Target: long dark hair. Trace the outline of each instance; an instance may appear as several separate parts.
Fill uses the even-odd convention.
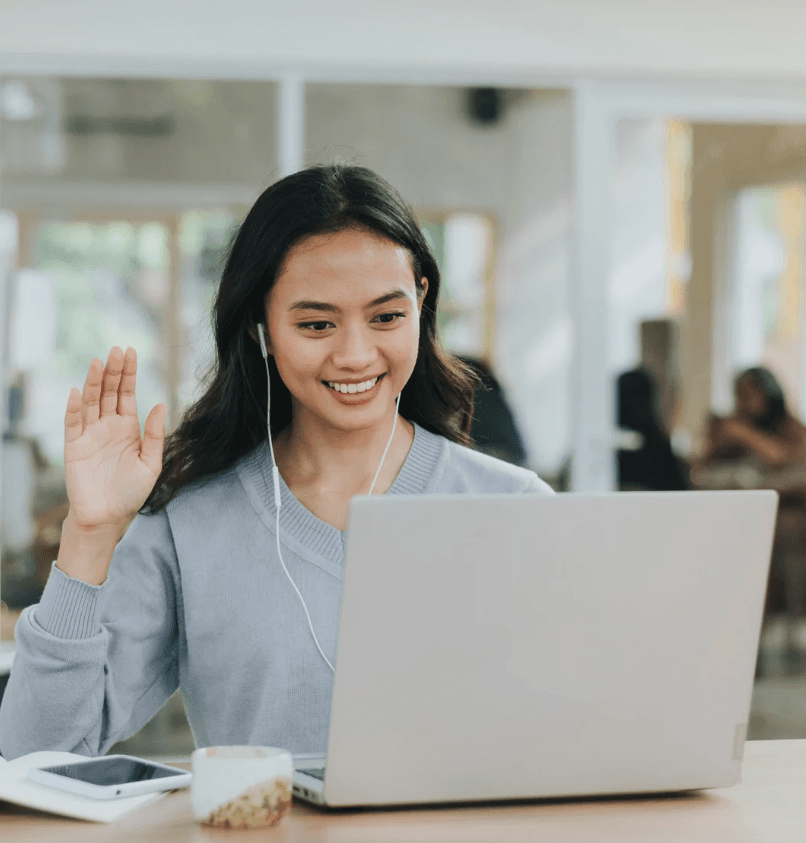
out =
[[[430,431],[462,444],[470,444],[474,379],[469,369],[442,349],[437,339],[436,312],[440,283],[439,269],[409,205],[389,183],[367,168],[339,164],[306,168],[271,185],[256,201],[231,243],[213,309],[216,358],[205,379],[210,384],[203,396],[185,411],[178,427],[165,441],[162,471],[142,511],[159,512],[184,486],[227,469],[257,446],[266,435],[266,379],[264,363],[254,333],[256,324],[265,321],[264,298],[274,283],[291,248],[310,236],[353,229],[366,230],[407,249],[417,290],[422,295],[422,277],[429,283],[421,308],[419,350],[413,374],[401,393],[400,414]],[[291,422],[292,399],[276,368],[270,355],[272,432],[279,432]]]
[[[766,431],[775,432],[783,420],[788,414],[783,388],[775,376],[768,368],[761,366],[749,368],[738,375],[735,381],[736,386],[743,381],[747,381],[765,397],[766,410],[763,416],[753,420],[756,427]]]

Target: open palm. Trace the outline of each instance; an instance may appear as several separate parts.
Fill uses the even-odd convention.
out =
[[[137,361],[135,349],[129,347],[125,353],[116,345],[110,351],[106,366],[97,358],[92,360],[82,392],[75,388],[70,392],[65,417],[65,476],[70,509],[77,525],[84,528],[125,525],[142,506],[152,490],[161,471],[166,404],[158,404],[149,412],[142,439],[137,413],[135,392]]]

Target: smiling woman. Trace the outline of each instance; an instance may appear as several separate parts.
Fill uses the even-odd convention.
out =
[[[326,748],[349,501],[357,494],[550,493],[534,473],[478,453],[468,446],[474,381],[467,367],[441,349],[435,332],[440,272],[409,207],[391,186],[364,167],[329,166],[307,169],[275,183],[257,200],[232,243],[214,305],[216,355],[203,396],[186,411],[178,428],[165,442],[163,404],[151,409],[141,438],[136,402],[137,354],[114,346],[106,361],[92,359],[83,390],[72,389],[65,414],[65,472],[70,507],[56,560],[39,604],[25,610],[16,628],[18,652],[0,710],[0,752],[8,758],[41,749],[65,749],[95,756],[139,730],[180,686],[195,740],[200,745],[259,744],[321,754]]]
[[[264,435],[265,380],[257,347],[256,325],[265,323],[270,354],[271,426],[277,442],[278,466],[296,495],[303,479],[350,496],[366,489],[392,426],[394,399],[400,394],[401,424],[379,480],[378,491],[390,486],[412,442],[413,423],[460,444],[468,445],[475,378],[466,366],[443,350],[437,339],[436,317],[440,283],[439,269],[410,207],[394,189],[374,172],[362,167],[335,165],[310,168],[281,180],[264,192],[250,211],[233,242],[215,305],[217,360],[208,392],[186,412],[182,423],[166,443],[163,471],[143,510],[159,511],[187,484],[225,468],[255,448]],[[329,457],[322,450],[338,431],[338,442]],[[369,396],[359,392],[358,385],[373,380]]]

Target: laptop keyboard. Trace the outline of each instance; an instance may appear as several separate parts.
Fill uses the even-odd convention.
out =
[[[299,769],[298,772],[305,774],[322,781],[324,780],[325,768],[316,768],[314,769]]]

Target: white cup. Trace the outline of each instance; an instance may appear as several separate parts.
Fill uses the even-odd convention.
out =
[[[293,768],[292,754],[285,750],[271,747],[235,746],[216,746],[196,749],[192,755],[192,804],[195,818],[204,824],[222,827],[239,828],[269,826],[277,823],[290,806]]]

